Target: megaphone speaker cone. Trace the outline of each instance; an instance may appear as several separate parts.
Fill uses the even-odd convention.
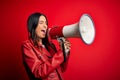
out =
[[[95,36],[95,30],[93,21],[91,17],[87,14],[83,14],[80,19],[79,24],[79,29],[82,40],[87,44],[91,44],[94,40]]]

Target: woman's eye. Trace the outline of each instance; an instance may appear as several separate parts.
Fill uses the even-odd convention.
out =
[[[43,22],[39,22],[39,24],[43,24]]]
[[[46,24],[47,26],[47,22],[40,21],[39,24]]]

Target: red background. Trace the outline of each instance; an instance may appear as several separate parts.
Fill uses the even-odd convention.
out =
[[[73,38],[69,39],[71,43],[72,46],[70,60],[68,66],[68,68],[64,75],[65,80],[120,80],[120,34],[119,36],[120,28],[120,1],[118,0],[105,0],[101,1],[101,0],[97,1],[91,0],[65,0],[59,0],[61,1],[53,0],[2,0],[4,1],[0,1],[0,80],[28,80],[28,78],[22,63],[21,49],[21,45],[22,41],[26,40],[27,36],[26,21],[29,15],[34,12],[41,12],[45,14],[48,18],[49,22],[49,27],[51,27],[57,25],[63,25],[72,24],[78,22],[80,17],[83,13],[87,13],[90,14],[94,21],[95,26],[96,30],[96,36],[93,44],[88,46],[83,43],[81,39],[77,39]]]

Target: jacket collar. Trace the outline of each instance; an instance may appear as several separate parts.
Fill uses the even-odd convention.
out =
[[[44,46],[39,43],[37,41],[35,45],[35,42],[30,38],[29,40],[32,44],[33,45],[38,48],[42,48]]]

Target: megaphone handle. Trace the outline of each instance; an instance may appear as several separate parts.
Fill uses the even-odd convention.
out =
[[[64,42],[62,42],[62,47],[64,59],[64,62],[66,62],[66,54],[65,49]]]
[[[64,41],[63,42],[62,38],[58,38],[59,41],[61,41],[62,45],[61,44],[63,53],[64,58],[64,62],[66,62],[66,54],[65,50]]]

